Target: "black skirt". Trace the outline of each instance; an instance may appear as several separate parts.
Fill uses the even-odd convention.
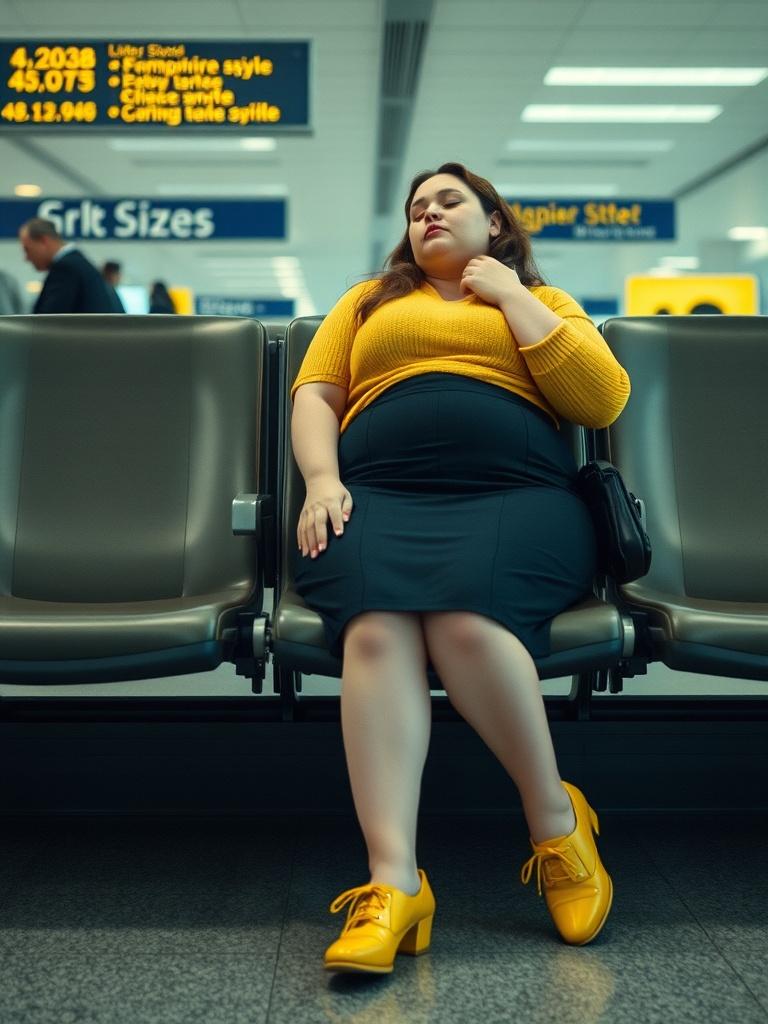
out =
[[[354,615],[373,610],[412,612],[466,610],[496,620],[513,633],[535,659],[549,655],[551,619],[592,592],[596,563],[596,542],[590,512],[572,488],[578,468],[569,446],[546,413],[522,397],[493,384],[449,373],[427,373],[393,385],[354,418],[339,440],[340,479],[353,496],[354,509],[339,538],[328,523],[328,547],[313,559],[296,551],[295,589],[323,620],[328,648],[336,657],[343,657],[343,631]]]

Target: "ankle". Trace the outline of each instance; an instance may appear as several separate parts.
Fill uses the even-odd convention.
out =
[[[415,867],[385,865],[387,864],[371,864],[370,869],[371,873],[370,884],[377,884],[395,888],[411,896],[416,895],[421,889],[421,880]]]
[[[567,806],[555,811],[540,812],[533,816],[534,820],[531,823],[530,834],[533,841],[538,844],[553,839],[559,839],[573,833],[577,826],[575,811],[569,798]]]

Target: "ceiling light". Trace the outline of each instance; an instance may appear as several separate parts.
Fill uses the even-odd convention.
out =
[[[539,183],[520,183],[518,184],[504,184],[496,186],[496,190],[507,199],[518,197],[527,198],[544,197],[549,198],[603,197],[619,195],[618,185],[603,183],[598,184],[556,183],[543,184]]]
[[[666,256],[660,258],[659,263],[668,268],[689,269],[698,269],[700,265],[700,261],[698,257],[677,256]]]
[[[681,86],[685,87],[706,86],[754,86],[768,76],[768,68],[734,67],[730,68],[716,67],[659,67],[553,67],[546,74],[543,84],[555,86]]]
[[[741,226],[735,227],[728,230],[727,234],[729,239],[740,241],[762,240],[768,238],[768,227],[764,226]]]
[[[124,152],[188,152],[248,150],[264,152],[273,151],[276,147],[276,140],[268,138],[240,138],[236,137],[198,138],[181,137],[168,139],[136,138],[112,138],[108,143],[113,150]]]
[[[673,140],[651,139],[601,140],[569,139],[514,139],[507,142],[507,150],[513,152],[563,152],[567,153],[586,152],[639,152],[643,153],[666,152],[672,149],[675,144]]]
[[[720,105],[648,105],[626,104],[622,105],[562,104],[533,104],[525,107],[521,116],[522,120],[528,122],[541,122],[584,123],[588,122],[613,123],[656,123],[665,122],[688,123],[702,123],[711,121],[723,111]]]
[[[38,280],[33,280],[25,283],[25,289],[28,293],[33,294],[39,294],[42,289],[42,282]]]
[[[251,138],[245,138],[240,140],[240,147],[246,150],[262,152],[270,152],[275,150],[276,146],[276,139],[261,137],[253,137]]]
[[[160,195],[171,196],[193,196],[197,198],[220,196],[251,197],[265,197],[282,198],[287,196],[287,186],[281,184],[261,185],[252,182],[238,183],[215,182],[197,183],[166,182],[156,185],[155,192]]]
[[[19,184],[14,187],[14,193],[20,197],[36,197],[40,195],[43,189],[38,185],[34,184]]]

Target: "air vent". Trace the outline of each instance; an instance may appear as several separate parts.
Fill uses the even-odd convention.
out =
[[[376,216],[387,215],[392,209],[399,177],[400,160],[392,162],[380,162],[377,167],[376,194]]]
[[[382,98],[414,98],[416,90],[427,31],[427,23],[422,21],[416,22],[397,21],[385,23],[384,49],[382,60]]]

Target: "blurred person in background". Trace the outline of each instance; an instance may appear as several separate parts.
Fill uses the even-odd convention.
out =
[[[33,218],[21,226],[19,237],[26,259],[39,271],[48,271],[43,287],[33,307],[34,314],[73,313],[117,313],[112,295],[98,270],[79,250],[74,243],[63,241],[52,221],[41,218]]]
[[[112,297],[115,308],[114,312],[125,312],[125,309],[116,289],[120,282],[121,278],[121,264],[115,261],[108,261],[103,264],[101,272],[103,278]]]
[[[22,314],[26,312],[20,289],[15,279],[8,273],[0,269],[0,315],[15,315]]]
[[[175,314],[176,311],[174,303],[164,282],[162,281],[154,281],[151,286],[149,302],[150,300],[149,311],[152,314]]]

